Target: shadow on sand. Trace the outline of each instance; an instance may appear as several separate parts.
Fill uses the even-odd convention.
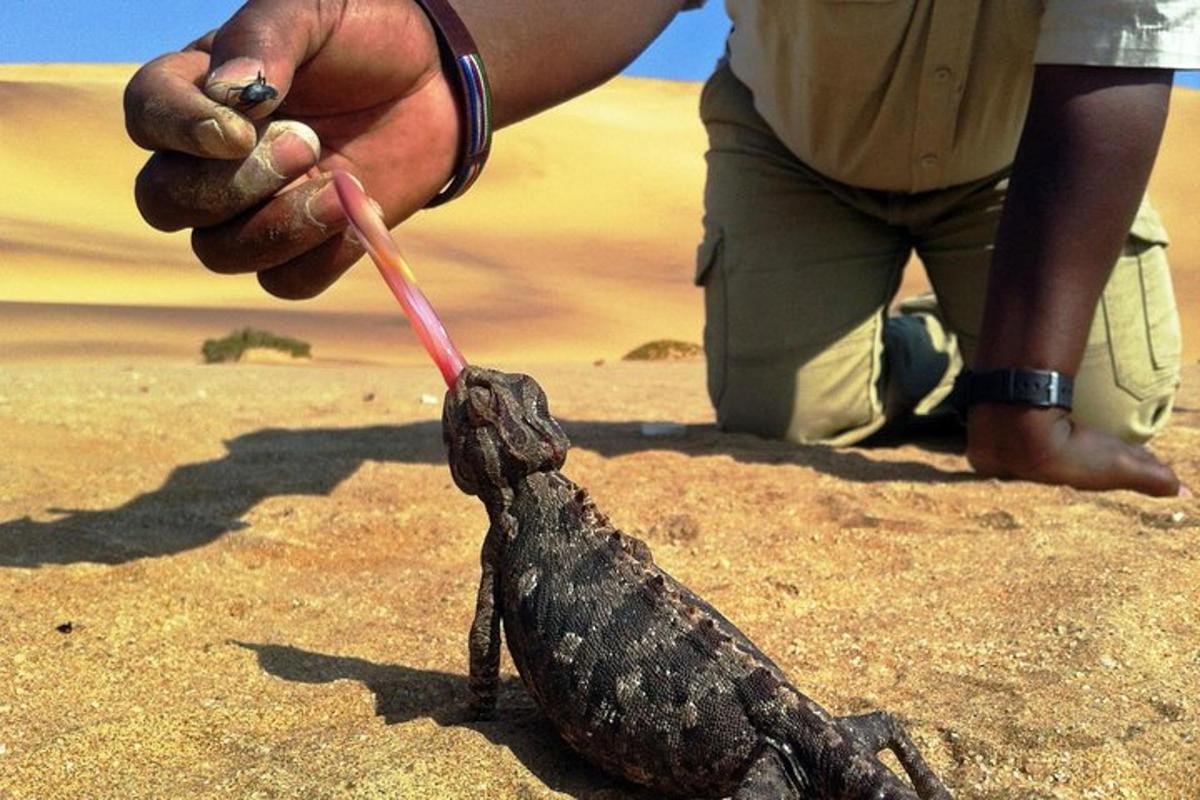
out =
[[[263,429],[226,441],[227,453],[220,458],[175,467],[162,485],[114,508],[99,510],[59,510],[63,517],[45,523],[23,518],[0,523],[0,566],[27,566],[88,562],[116,564],[140,558],[168,555],[205,545],[224,534],[244,527],[243,516],[261,501],[278,495],[327,495],[368,460],[411,462],[430,462],[442,458],[439,427],[431,423],[404,427],[382,426],[341,429]]]
[[[0,522],[0,565],[29,567],[84,562],[119,564],[141,558],[170,555],[208,544],[224,534],[245,527],[242,517],[264,499],[282,495],[328,495],[366,461],[444,465],[440,422],[430,421],[400,425],[351,428],[263,429],[228,440],[224,457],[176,467],[162,485],[111,509],[91,510],[48,509],[63,516],[46,522],[26,517]],[[722,433],[713,425],[689,426],[682,436],[649,438],[641,434],[639,422],[563,421],[563,427],[576,447],[612,457],[653,450],[675,451],[693,456],[727,455],[740,462],[800,465],[851,482],[952,482],[974,479],[970,472],[948,472],[918,461],[876,460],[863,451],[817,446],[797,446],[746,435]]]
[[[582,798],[592,797],[605,789],[620,788],[622,797],[650,799],[650,795],[601,771],[568,749],[514,676],[504,677],[501,682],[496,720],[474,721],[468,710],[469,690],[465,675],[393,665],[383,665],[357,658],[316,653],[289,646],[231,641],[234,645],[254,652],[262,670],[285,681],[319,685],[339,680],[356,680],[375,695],[375,712],[390,725],[428,717],[441,726],[460,726],[479,732],[492,743],[506,748],[549,789]]]

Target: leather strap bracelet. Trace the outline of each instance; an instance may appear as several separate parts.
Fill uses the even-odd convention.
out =
[[[1074,381],[1072,377],[1063,373],[1047,370],[1007,369],[978,373],[963,369],[956,381],[960,407],[964,409],[979,403],[996,403],[1046,408],[1057,407],[1068,411],[1072,409]]]
[[[478,177],[489,155],[492,135],[491,94],[483,62],[472,37],[455,10],[444,0],[413,0],[424,11],[436,33],[441,51],[444,70],[448,78],[456,79],[460,88],[463,117],[466,127],[463,136],[461,151],[455,172],[445,186],[424,207],[429,208],[441,205],[465,193]]]

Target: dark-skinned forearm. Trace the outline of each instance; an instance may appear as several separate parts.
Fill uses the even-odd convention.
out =
[[[1146,186],[1166,120],[1172,76],[1171,70],[1054,66],[1038,66],[1031,102],[997,235],[982,331],[974,367],[978,370],[1009,367],[1054,369],[1073,375],[1079,366],[1097,301],[1122,248]]]
[[[476,41],[487,68],[493,94],[493,119],[497,127],[510,124],[584,92],[613,77],[632,60],[662,31],[683,5],[683,0],[608,0],[599,3],[576,0],[450,0]]]
[[[1000,368],[1043,368],[1075,375],[1081,362],[1098,300],[1125,241],[1149,177],[1166,119],[1172,74],[1165,70],[1044,66],[1037,69],[1033,94],[997,236],[983,326],[974,366],[979,371]],[[968,418],[968,459],[982,475],[1020,478],[1096,490],[1131,489],[1154,495],[1172,495],[1182,490],[1176,475],[1144,449],[1072,420],[1065,410],[985,403],[971,407]]]

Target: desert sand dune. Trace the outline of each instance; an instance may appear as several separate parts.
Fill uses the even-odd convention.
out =
[[[699,338],[700,298],[689,282],[698,234],[704,136],[695,113],[696,87],[665,82],[623,81],[523,126],[499,134],[486,185],[438,214],[421,214],[400,235],[426,290],[467,353],[480,360],[496,360],[511,352],[536,361],[615,357],[652,337]],[[132,179],[146,156],[124,137],[120,93],[131,69],[58,68],[43,76],[40,67],[0,67],[0,163],[11,189],[0,194],[0,300],[32,303],[101,304],[116,325],[121,306],[153,306],[237,309],[207,332],[209,337],[255,321],[248,309],[288,310],[294,323],[286,333],[313,340],[316,356],[394,362],[424,358],[411,341],[361,335],[361,327],[343,336],[321,314],[400,314],[366,261],[319,299],[290,305],[264,295],[252,277],[216,278],[197,264],[183,234],[161,235],[140,222],[132,201]],[[140,341],[161,339],[176,356],[196,353],[199,343],[166,330],[136,329],[123,319],[121,341],[144,353]],[[26,341],[42,330],[52,342],[74,323],[69,310],[46,306],[27,317]],[[0,357],[18,357],[1,342]],[[104,350],[115,353],[119,343],[110,341]],[[96,335],[82,328],[80,338]]]
[[[647,80],[617,80],[596,92],[500,134],[485,178],[466,198],[436,212],[419,215],[398,232],[425,288],[467,354],[481,361],[503,360],[511,354],[530,361],[612,358],[649,339],[668,337],[699,341],[702,318],[700,293],[690,284],[700,216],[705,138],[696,114],[699,86]],[[194,261],[184,233],[160,234],[142,223],[132,203],[132,180],[146,156],[124,137],[120,96],[131,66],[0,66],[0,164],[6,187],[0,194],[0,302],[54,303],[26,316],[20,352],[0,337],[0,358],[30,358],[38,335],[55,342],[74,324],[70,305],[97,304],[120,333],[90,352],[118,354],[123,345],[145,354],[145,341],[157,341],[163,355],[195,355],[200,344],[193,334],[138,326],[138,310],[119,320],[124,307],[155,306],[230,310],[223,319],[213,313],[206,337],[255,322],[256,309],[287,310],[292,328],[282,332],[313,340],[316,357],[413,364],[424,356],[406,337],[362,336],[362,325],[343,335],[321,314],[357,313],[377,324],[398,311],[365,261],[322,297],[296,304],[267,297],[250,276],[213,277]],[[1171,250],[1185,320],[1187,359],[1200,357],[1200,228],[1192,222],[1200,155],[1194,144],[1200,128],[1200,92],[1177,89],[1168,133],[1150,191],[1175,237]],[[902,293],[911,293],[924,285],[923,275],[910,268]],[[79,339],[95,337],[95,328],[74,331]]]
[[[324,297],[299,304],[270,299],[250,277],[214,277],[193,262],[185,234],[164,235],[144,227],[132,206],[131,181],[145,156],[124,139],[119,98],[130,67],[0,66],[0,544],[0,799],[331,798],[650,800],[647,794],[589,768],[556,738],[505,660],[499,718],[481,723],[466,718],[466,632],[473,610],[485,513],[453,487],[440,441],[440,382],[369,264],[361,264]],[[589,489],[618,526],[650,543],[657,561],[736,621],[811,696],[839,715],[883,708],[896,712],[958,799],[1194,798],[1200,686],[1200,502],[976,480],[954,435],[868,448],[799,447],[717,432],[705,395],[702,362],[624,363],[613,357],[652,338],[699,339],[700,295],[690,284],[703,172],[696,86],[626,79],[502,135],[481,187],[446,210],[421,216],[399,232],[426,289],[469,358],[535,373],[574,444],[565,471]],[[1152,191],[1174,234],[1174,257],[1189,360],[1174,421],[1154,447],[1196,489],[1200,479],[1200,229],[1195,228],[1200,94],[1179,91]],[[317,358],[304,365],[198,365],[201,341],[250,324],[312,341]],[[641,421],[686,422],[678,436],[646,437]],[[913,270],[903,291],[923,285]]]

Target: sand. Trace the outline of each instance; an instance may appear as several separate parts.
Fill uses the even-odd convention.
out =
[[[0,796],[8,798],[280,797],[285,798],[647,798],[585,765],[561,745],[514,680],[510,662],[496,722],[467,720],[465,633],[471,619],[485,515],[480,504],[453,488],[440,444],[438,378],[432,368],[146,365],[16,365],[0,375],[0,423],[7,455],[0,471],[0,600],[7,611],[0,654]],[[646,539],[660,563],[731,617],[811,695],[838,714],[884,708],[897,713],[959,798],[1181,798],[1194,796],[1200,663],[1200,503],[975,480],[951,440],[875,449],[801,448],[715,432],[703,400],[701,364],[535,365],[575,447],[566,467],[625,531]],[[1182,410],[1157,450],[1200,485],[1200,374],[1192,368]],[[682,437],[647,438],[638,423],[648,420],[688,422]]]
[[[467,719],[465,632],[472,614],[485,516],[479,503],[453,488],[440,445],[440,383],[367,264],[319,300],[291,305],[264,296],[251,278],[215,278],[193,263],[185,236],[148,231],[134,213],[129,187],[142,157],[122,136],[118,98],[130,68],[0,67],[0,364],[0,798],[528,798],[644,799],[650,796],[590,768],[559,743],[506,664],[499,719],[484,724]],[[700,298],[689,282],[702,172],[703,133],[694,116],[697,86],[621,80],[501,137],[489,176],[467,200],[407,225],[401,235],[430,295],[473,360],[535,373],[575,444],[566,468],[626,532],[646,539],[660,563],[735,620],[810,695],[837,714],[884,708],[898,714],[958,798],[1194,798],[1200,685],[1200,502],[975,480],[952,436],[872,448],[800,448],[714,431],[700,362],[622,363],[618,355],[651,339],[699,340]],[[1179,91],[1155,183],[1157,203],[1176,233],[1172,250],[1187,336],[1185,383],[1172,424],[1154,449],[1200,487],[1200,235],[1194,227],[1200,94]],[[248,324],[311,340],[316,358],[304,363],[198,364],[201,341]],[[680,436],[645,437],[643,421],[687,423]]]

